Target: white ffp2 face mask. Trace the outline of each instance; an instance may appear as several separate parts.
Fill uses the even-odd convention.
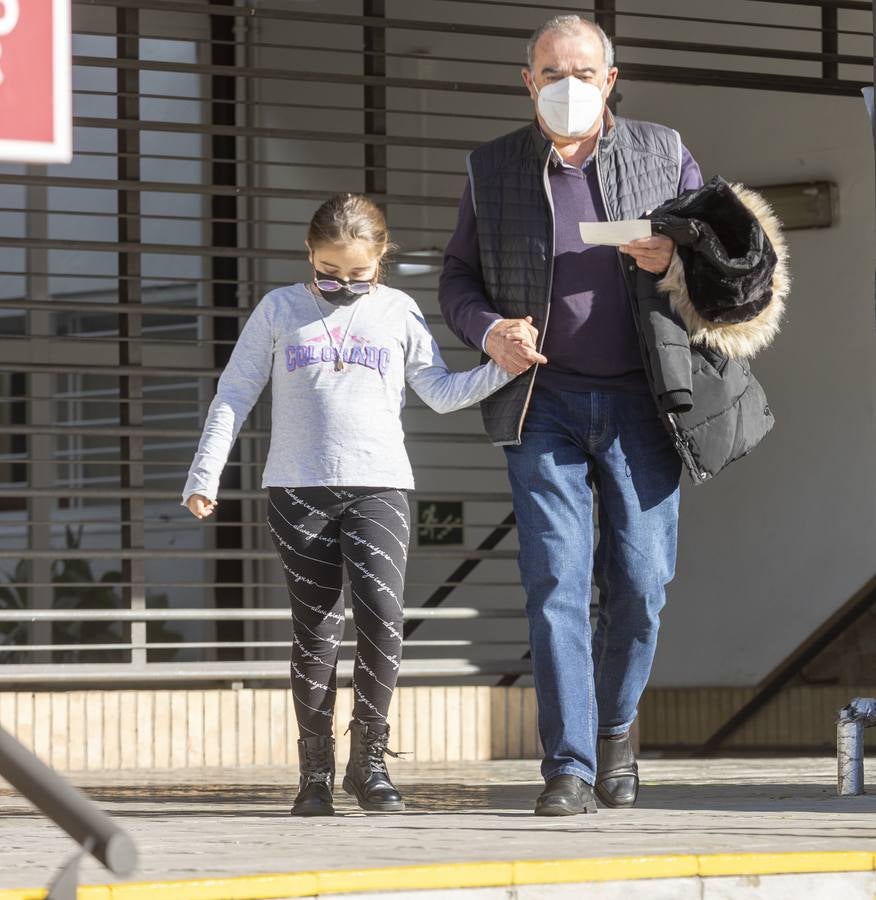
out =
[[[598,121],[603,111],[603,99],[601,89],[594,84],[571,76],[546,85],[538,91],[537,105],[540,115],[550,130],[557,134],[568,137],[574,137],[588,133]]]

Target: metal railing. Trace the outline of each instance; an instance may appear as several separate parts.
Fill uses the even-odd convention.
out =
[[[17,664],[0,666],[0,685],[63,683],[201,682],[208,681],[289,681],[289,659],[174,662],[139,661],[136,653],[129,663],[53,663],[48,670],[45,665]],[[216,609],[0,610],[0,623],[71,622],[79,623],[190,622],[243,621],[258,622],[290,621],[289,611],[280,609]],[[222,650],[287,650],[290,641],[256,640],[237,642],[203,641],[147,642],[122,641],[103,644],[64,644],[5,646],[0,652],[35,653],[59,653],[72,650],[104,651],[217,649]],[[490,661],[465,658],[410,659],[403,662],[401,678],[426,678],[518,674],[531,672],[529,661],[519,658]],[[470,607],[408,609],[405,614],[408,621],[456,622],[478,620],[522,620],[522,611],[518,609],[478,609]],[[453,649],[479,647],[523,647],[527,640],[469,640],[457,638],[413,641],[406,641],[406,648]],[[337,669],[340,679],[352,678],[352,660],[341,660]],[[346,640],[341,647],[353,647],[354,643]],[[348,610],[345,617],[352,619],[352,613]]]
[[[47,900],[76,900],[79,862],[86,853],[90,854],[115,875],[125,877],[133,874],[137,861],[137,849],[131,837],[117,825],[85,795],[41,761],[6,731],[0,727],[0,775],[24,797],[67,833],[81,848],[61,870],[50,885]]]

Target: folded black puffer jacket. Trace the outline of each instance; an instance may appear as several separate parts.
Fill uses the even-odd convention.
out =
[[[687,192],[661,205],[649,214],[653,231],[671,237],[677,246],[671,265],[657,287],[668,293],[673,310],[681,316],[689,333],[692,346],[705,346],[728,358],[751,358],[773,340],[778,331],[785,307],[784,301],[790,289],[786,246],[779,222],[764,199],[756,193],[716,176],[701,188]]]
[[[670,236],[678,246],[666,275],[658,281],[640,272],[636,283],[640,314],[667,301],[678,328],[670,335],[664,318],[660,340],[677,341],[690,349],[690,401],[663,413],[678,450],[695,483],[705,482],[735,460],[749,453],[773,427],[774,419],[762,387],[751,372],[749,359],[771,342],[778,331],[790,285],[786,247],[779,223],[764,199],[754,192],[715,177],[701,188],[669,200],[649,214],[654,232]]]

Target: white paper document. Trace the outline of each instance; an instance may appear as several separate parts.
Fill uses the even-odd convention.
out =
[[[585,244],[619,246],[626,244],[633,240],[650,237],[652,233],[650,220],[643,219],[606,222],[579,222],[580,237]]]

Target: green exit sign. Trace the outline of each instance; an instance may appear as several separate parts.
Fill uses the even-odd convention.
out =
[[[441,501],[419,500],[417,504],[417,540],[419,546],[437,546],[462,545],[464,538],[463,528],[464,524],[462,501]]]

